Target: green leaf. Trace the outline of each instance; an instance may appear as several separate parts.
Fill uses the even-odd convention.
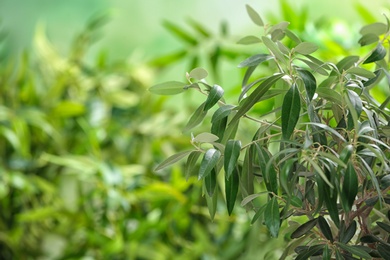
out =
[[[270,200],[267,204],[264,214],[265,220],[265,224],[270,232],[271,236],[274,237],[278,237],[279,230],[280,226],[280,221],[279,206],[276,197],[274,197],[270,199]]]
[[[310,220],[307,222],[298,227],[291,235],[291,238],[294,239],[298,238],[306,234],[317,224],[318,220],[317,218]]]
[[[373,52],[363,63],[364,64],[370,63],[381,60],[386,56],[386,50],[381,43],[379,43],[376,48]]]
[[[328,184],[328,186],[323,185],[322,184],[323,188],[318,190],[322,190],[323,198],[324,201],[328,209],[328,212],[331,218],[337,227],[339,227],[340,223],[338,206],[337,205],[337,191],[335,188],[331,193],[331,188]],[[328,171],[324,177],[327,178],[327,176],[326,175],[330,175]],[[321,181],[325,181],[324,180],[321,176]],[[318,183],[319,179],[317,179]]]
[[[265,204],[261,206],[257,211],[253,217],[251,221],[252,226],[256,221],[260,219],[261,215],[262,217],[267,206],[267,204]]]
[[[227,181],[230,177],[230,176],[236,167],[237,161],[239,157],[241,149],[241,141],[237,140],[229,140],[226,145],[225,149],[224,158],[224,167],[226,175],[226,176]]]
[[[216,135],[209,133],[206,132],[204,133],[199,134],[192,139],[193,142],[205,143],[209,143],[217,141],[219,139]]]
[[[342,249],[351,253],[352,254],[365,259],[372,259],[372,257],[365,251],[359,248],[338,242],[335,243]]]
[[[316,44],[308,42],[301,42],[294,48],[295,52],[296,52],[303,55],[308,55],[314,52],[318,49],[318,46]]]
[[[232,212],[235,204],[238,191],[239,183],[239,173],[237,169],[239,168],[235,167],[232,172],[230,178],[226,178],[225,181],[225,187],[226,203],[229,216]]]
[[[212,148],[208,150],[207,150],[202,160],[199,171],[198,178],[199,180],[205,177],[210,174],[210,173],[217,163],[220,157],[221,157],[221,153],[220,151],[213,148]]]
[[[243,38],[238,41],[237,44],[249,45],[252,44],[261,43],[261,39],[255,36],[247,36]]]
[[[202,153],[203,152],[197,151],[192,151],[189,155],[187,159],[186,163],[184,167],[184,173],[186,177],[187,181],[191,175],[194,171],[196,164],[199,158]]]
[[[198,40],[195,38],[190,34],[186,32],[181,28],[174,24],[168,21],[164,21],[163,24],[163,26],[176,36],[181,39],[185,42],[193,46],[198,44]]]
[[[365,46],[379,41],[379,37],[376,34],[370,33],[364,35],[359,39],[358,43],[362,46]]]
[[[345,231],[344,233],[342,229],[340,229],[340,242],[346,244],[353,238],[356,232],[357,226],[357,224],[355,220],[353,220]]]
[[[326,76],[330,75],[329,74],[322,66],[315,63],[309,60],[305,59],[297,58],[299,60],[303,62],[309,66],[309,68],[313,70],[313,72],[316,72],[322,75]]]
[[[329,132],[338,137],[341,141],[346,142],[346,141],[343,136],[339,135],[341,134],[339,133],[334,129],[324,124],[320,123],[310,122],[306,122],[308,123],[303,123],[306,124],[313,125],[317,127],[321,128]]]
[[[308,249],[303,251],[304,252],[299,253],[295,260],[306,260],[310,258],[312,256],[316,254],[324,248],[325,244],[320,244],[318,245],[310,246]]]
[[[229,124],[229,128],[230,127],[234,126],[237,121],[246,113],[253,107],[253,105],[257,103],[260,99],[275,83],[278,80],[284,75],[282,74],[276,74],[264,80],[241,104],[236,114],[232,119]]]
[[[289,176],[294,164],[296,160],[297,159],[288,159],[283,165],[282,169],[279,176],[279,179],[281,187],[282,187],[288,196],[291,196],[290,189],[290,181]]]
[[[211,220],[213,220],[214,219],[217,207],[218,197],[218,193],[216,190],[211,198],[210,196],[204,196],[206,197],[206,201],[207,205]]]
[[[188,122],[184,128],[183,131],[184,132],[188,131],[200,124],[203,120],[207,114],[207,110],[204,110],[205,103],[202,103],[195,111],[190,118]]]
[[[213,168],[209,174],[207,174],[204,178],[204,184],[206,188],[207,194],[211,197],[212,197],[215,191],[216,185],[217,184],[216,173],[215,169]]]
[[[377,247],[378,252],[381,256],[382,257],[384,258],[382,259],[390,259],[390,246],[383,244],[379,244]]]
[[[390,174],[387,174],[387,175],[383,177],[380,180],[380,184],[382,190],[383,188],[383,190],[388,188],[389,186],[390,188]]]
[[[175,95],[184,92],[186,84],[181,82],[174,81],[171,81],[167,82],[155,85],[149,88],[149,91],[155,94],[162,95]]]
[[[306,91],[307,97],[308,95],[308,100],[311,101],[316,91],[316,80],[312,73],[306,70],[298,70],[298,72],[302,79],[303,80]]]
[[[301,105],[299,91],[297,85],[294,83],[290,88],[286,94],[283,101],[282,110],[282,133],[284,140],[288,140],[294,131],[294,130],[299,118]]]
[[[196,79],[197,80],[201,80],[207,77],[208,76],[208,72],[205,69],[201,68],[197,68],[193,69],[189,74],[189,77],[192,78]]]
[[[390,233],[390,225],[387,224],[383,222],[376,222],[378,226],[387,232]]]
[[[177,162],[188,155],[192,152],[194,151],[190,150],[188,151],[183,151],[173,155],[169,157],[161,163],[155,168],[155,171],[157,171],[165,168]]]
[[[320,229],[322,233],[325,237],[326,238],[333,243],[334,240],[333,237],[331,230],[327,222],[323,216],[319,216],[318,218],[318,222]]]
[[[319,97],[341,106],[343,105],[343,100],[342,96],[338,92],[333,89],[323,87],[319,87],[316,89],[316,93],[317,93]]]
[[[260,167],[266,187],[268,191],[273,193],[276,194],[278,193],[278,188],[277,175],[275,170],[273,166],[269,167],[269,169],[267,168],[267,164],[270,160],[270,157],[267,151],[257,143],[255,143],[255,146],[257,151],[258,163]]]
[[[221,141],[224,136],[224,135],[226,128],[228,119],[229,118],[225,117],[220,120],[216,121],[212,123],[211,128],[210,130],[212,134],[216,135]],[[217,148],[222,151],[225,150],[223,149]],[[222,145],[219,141],[219,145],[220,145],[224,146]],[[213,142],[211,143],[215,144],[215,142]]]
[[[214,112],[214,113],[211,119],[212,124],[213,123],[222,119],[228,116],[230,116],[229,115],[235,107],[236,106],[230,105],[224,105],[220,107]]]
[[[273,56],[266,54],[257,54],[248,58],[242,62],[237,66],[240,68],[247,67],[256,66],[263,62],[274,58]]]
[[[360,242],[365,243],[373,243],[380,242],[380,239],[379,239],[373,235],[364,235],[366,236],[362,236],[360,239]]]
[[[374,78],[376,75],[374,73],[363,68],[357,67],[353,67],[349,69],[345,72],[352,74],[369,79],[372,78]]]
[[[263,37],[261,38],[264,44],[269,50],[276,59],[277,60],[285,64],[286,63],[286,59],[282,52],[280,51],[278,47],[272,40],[265,36],[261,36]]]
[[[224,90],[218,85],[214,85],[210,91],[210,92],[205,102],[204,110],[206,111],[213,107],[222,97],[224,93]]]
[[[249,16],[254,23],[259,26],[263,27],[264,25],[262,18],[260,16],[251,6],[247,5],[246,4],[246,9]]]
[[[301,41],[297,35],[295,33],[288,29],[286,29],[285,32],[287,37],[288,37],[296,43],[298,44],[302,42]]]
[[[192,19],[188,19],[187,21],[191,26],[193,28],[200,34],[206,38],[210,38],[211,34],[205,29],[203,25],[202,25],[196,21]]]
[[[351,210],[355,200],[355,198],[358,192],[358,178],[355,170],[351,162],[349,162],[344,176],[344,181],[343,181],[341,197],[343,199],[342,202],[343,207],[347,214],[350,210]]]
[[[365,26],[361,28],[360,33],[362,35],[373,34],[377,36],[379,36],[385,33],[386,33],[387,29],[387,25],[383,23],[377,22]]]
[[[347,56],[337,63],[337,65],[336,65],[339,71],[341,72],[350,68],[356,64],[358,62],[360,58],[359,56]]]
[[[325,245],[324,249],[323,250],[323,255],[322,260],[331,260],[331,256],[332,254],[328,246],[329,245]]]

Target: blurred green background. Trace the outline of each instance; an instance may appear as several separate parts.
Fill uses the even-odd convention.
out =
[[[307,41],[315,42],[322,48],[319,55],[332,60],[358,49],[358,29],[367,22],[383,21],[382,13],[389,10],[388,1],[269,1],[232,1],[117,0],[107,1],[97,0],[37,1],[0,0],[0,94],[0,259],[278,259],[288,239],[288,230],[276,240],[271,240],[266,230],[258,224],[250,224],[251,214],[237,204],[234,214],[229,217],[221,202],[214,221],[210,220],[197,178],[185,176],[183,167],[179,165],[161,172],[154,172],[154,167],[171,154],[186,149],[190,144],[190,133],[182,133],[182,129],[192,111],[199,103],[196,96],[189,94],[173,98],[151,96],[146,89],[151,85],[166,80],[183,80],[186,71],[200,65],[211,72],[211,78],[226,89],[228,99],[236,100],[242,74],[236,67],[239,62],[259,50],[252,46],[237,46],[236,42],[245,35],[258,33],[245,12],[245,4],[249,4],[270,22],[290,21],[292,29]],[[196,43],[177,35],[178,28],[194,39]],[[389,96],[387,88],[376,95]]]

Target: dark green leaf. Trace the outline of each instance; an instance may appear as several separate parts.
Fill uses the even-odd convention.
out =
[[[191,45],[196,45],[198,42],[196,38],[195,38],[190,34],[186,32],[181,28],[174,24],[168,21],[164,21],[162,25],[179,38],[188,43]]]
[[[212,197],[206,196],[206,201],[208,208],[209,213],[212,220],[214,219],[217,207],[218,197],[218,193],[219,192],[215,191]]]
[[[360,242],[365,243],[375,243],[381,241],[378,238],[372,235],[366,235],[360,238]]]
[[[314,52],[318,49],[318,46],[316,44],[308,42],[301,42],[294,48],[295,52],[299,53],[303,55],[308,55]]]
[[[390,174],[387,175],[381,178],[380,183],[380,185],[382,189],[388,189],[386,188],[390,187]]]
[[[365,46],[379,41],[379,37],[376,35],[372,33],[369,33],[364,35],[358,40],[360,41],[358,41],[361,46]]]
[[[233,171],[236,167],[237,161],[240,154],[241,148],[241,141],[237,140],[229,140],[226,145],[225,149],[224,158],[224,167],[226,175],[226,179],[228,180]]]
[[[189,77],[192,78],[196,79],[197,80],[201,80],[207,77],[208,76],[208,72],[205,69],[201,68],[197,68],[193,69],[189,74]]]
[[[352,239],[356,232],[357,224],[355,220],[353,220],[345,231],[346,232],[341,232],[340,230],[340,242],[346,244]]]
[[[207,174],[204,178],[204,184],[206,188],[207,194],[211,197],[212,197],[215,191],[216,185],[217,184],[216,173],[215,169],[213,168],[209,174]]]
[[[223,105],[215,111],[212,117],[211,122],[213,123],[222,119],[228,116],[235,107],[236,106],[230,105]]]
[[[387,25],[383,23],[377,22],[365,26],[361,28],[360,33],[362,35],[373,34],[379,36],[385,33],[386,33],[387,29]]]
[[[277,74],[268,78],[261,83],[242,103],[239,108],[239,109],[236,114],[232,119],[229,124],[229,126],[234,126],[237,121],[246,113],[253,107],[253,105],[257,103],[260,99],[275,83],[278,80],[284,75],[282,74]]]
[[[229,118],[225,117],[220,120],[213,122],[211,128],[211,133],[217,136],[218,136],[219,140],[220,143],[223,138],[225,133],[225,132],[227,124],[228,119]],[[222,151],[225,149],[219,149]]]
[[[203,120],[207,114],[207,112],[208,111],[204,110],[205,103],[202,103],[195,111],[190,118],[188,122],[184,128],[183,132],[189,131],[190,130],[200,124]]]
[[[342,249],[349,252],[354,255],[358,256],[365,259],[372,259],[372,257],[365,251],[361,249],[356,247],[350,246],[349,245],[338,242],[335,243]]]
[[[290,88],[288,92],[286,94],[283,101],[282,110],[282,129],[283,139],[288,140],[294,131],[294,130],[299,118],[301,105],[300,102],[300,97],[298,88],[296,84],[293,84]]]
[[[207,151],[202,160],[199,171],[198,179],[201,179],[205,177],[210,173],[217,163],[219,159],[221,156],[221,152],[218,150],[212,148],[208,150]]]
[[[317,254],[321,251],[322,251],[325,245],[326,244],[320,244],[318,245],[310,246],[309,248],[299,253],[295,260],[306,260],[310,258],[312,256]]]
[[[290,181],[289,176],[292,169],[295,161],[297,161],[294,159],[288,159],[284,164],[280,173],[279,178],[280,184],[282,188],[283,188],[287,195],[290,195]]]
[[[295,207],[300,208],[302,207],[302,199],[296,196],[292,196],[291,199],[291,205]]]
[[[155,85],[149,88],[149,91],[153,93],[153,94],[164,95],[173,95],[181,93],[185,91],[185,88],[186,84],[181,82],[174,81],[170,81],[168,82],[167,82]]]
[[[238,65],[239,68],[247,67],[256,66],[263,62],[268,60],[273,59],[273,56],[266,54],[256,54],[258,55],[254,55],[245,60]]]
[[[355,200],[358,190],[358,178],[355,170],[351,162],[349,162],[346,169],[343,182],[341,198],[342,198],[342,204],[345,211],[348,212],[351,210]]]
[[[270,200],[267,204],[264,214],[265,222],[265,224],[270,232],[271,236],[275,237],[279,237],[278,236],[280,225],[280,220],[279,207],[278,202],[276,197],[274,197],[270,199]]]
[[[324,249],[323,250],[323,255],[322,260],[330,260],[331,258],[331,252],[328,246],[329,245],[325,245]]]
[[[194,171],[194,169],[199,158],[202,153],[203,152],[197,151],[192,151],[189,155],[186,162],[184,169],[184,173],[186,177],[187,181],[191,175]]]
[[[214,85],[210,91],[210,92],[205,102],[204,110],[206,111],[208,110],[216,104],[222,97],[224,93],[224,90],[218,85]]]
[[[316,89],[316,80],[315,78],[309,71],[305,70],[298,70],[298,72],[302,79],[303,80],[306,91],[309,101],[311,101],[315,93]]]
[[[364,64],[370,63],[381,60],[386,56],[386,50],[383,46],[383,45],[379,43],[374,51],[363,63]]]
[[[254,158],[253,158],[255,154],[253,152],[252,146],[247,148],[247,150],[245,154],[244,160],[242,168],[242,173],[240,176],[240,187],[241,192],[244,197],[251,195],[254,193],[254,183],[253,164]]]
[[[343,102],[343,100],[342,96],[338,92],[333,89],[322,87],[323,88],[319,87],[316,89],[316,93],[317,93],[319,97],[332,102],[338,105],[342,106]]]
[[[317,224],[318,220],[317,218],[310,220],[307,222],[298,227],[291,235],[292,240],[293,239],[298,238],[306,234]]]
[[[261,41],[261,39],[255,36],[247,36],[243,38],[238,41],[237,44],[249,45],[252,44],[260,43]]]
[[[277,60],[285,64],[287,58],[285,58],[285,57],[279,49],[277,45],[269,38],[265,36],[261,36],[263,37],[261,38],[264,44],[269,50],[276,59]]]
[[[189,150],[191,151],[183,151],[173,155],[169,157],[161,163],[155,168],[155,171],[157,171],[165,168],[177,162],[182,159],[194,151]]]
[[[387,224],[383,222],[376,222],[378,226],[387,232],[390,233],[390,225]]]
[[[270,157],[267,151],[257,143],[255,143],[255,145],[257,153],[258,163],[260,167],[266,187],[268,191],[273,193],[276,194],[278,193],[278,188],[277,175],[275,170],[273,166],[271,166],[268,170],[267,168],[267,164],[270,160]]]
[[[377,247],[378,252],[381,256],[382,257],[384,258],[382,259],[390,259],[390,246],[383,244],[379,244]]]
[[[263,216],[265,210],[267,206],[267,204],[265,204],[261,206],[257,211],[253,217],[251,221],[252,226],[261,216]]]
[[[235,204],[239,185],[239,176],[238,167],[235,167],[232,172],[230,178],[226,178],[225,183],[225,188],[226,202],[228,213],[230,216],[232,212]]]
[[[318,222],[320,229],[322,233],[325,237],[326,238],[333,243],[333,236],[330,228],[327,222],[323,216],[319,216],[318,218]]]
[[[264,25],[263,21],[260,16],[251,6],[247,5],[246,4],[246,9],[249,16],[254,23],[259,26],[263,27]]]

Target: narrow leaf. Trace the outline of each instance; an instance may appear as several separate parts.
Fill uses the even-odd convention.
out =
[[[310,258],[311,256],[316,255],[321,251],[322,251],[325,245],[326,244],[320,244],[318,245],[310,246],[308,249],[303,251],[304,252],[299,253],[295,260],[306,260]]]
[[[225,182],[225,187],[226,203],[229,216],[232,212],[235,204],[239,185],[239,173],[237,169],[239,168],[235,167],[232,172],[230,178],[226,179]]]
[[[379,41],[379,37],[376,34],[370,33],[364,35],[359,39],[358,43],[362,46],[365,46]]]
[[[300,102],[300,97],[298,88],[296,84],[293,84],[290,88],[288,92],[286,94],[283,101],[282,110],[282,133],[284,140],[288,140],[292,134],[294,130],[299,118],[301,105]]]
[[[350,246],[349,245],[338,242],[335,243],[342,249],[351,253],[352,254],[365,259],[372,259],[372,257],[365,251],[361,249],[356,247]]]
[[[364,64],[370,63],[381,60],[386,56],[386,50],[383,46],[382,44],[378,44],[375,50],[374,51],[363,63]]]
[[[378,252],[384,260],[385,259],[390,259],[390,246],[383,244],[379,244],[377,247]]]
[[[264,44],[278,61],[283,62],[281,63],[286,63],[286,59],[282,53],[279,49],[278,47],[272,40],[265,36],[261,36],[263,37],[261,38]]]
[[[217,182],[216,177],[216,172],[214,168],[213,168],[210,173],[205,176],[204,179],[204,184],[206,188],[207,194],[211,197],[212,197],[215,191],[216,186]]]
[[[259,26],[263,27],[264,25],[262,18],[260,16],[251,6],[247,5],[246,4],[246,9],[249,16],[254,23]]]
[[[213,123],[222,119],[228,116],[230,116],[229,115],[235,107],[236,106],[230,105],[224,105],[220,107],[214,112],[214,113],[211,119],[212,124]]]
[[[344,197],[344,203],[342,203],[345,211],[348,212],[351,210],[355,200],[358,190],[358,180],[356,172],[351,162],[349,162],[345,173],[342,189],[342,200]]]
[[[204,110],[206,111],[208,110],[216,104],[222,97],[224,93],[224,90],[218,85],[214,85],[210,91],[208,96],[205,102]]]
[[[260,167],[266,187],[268,191],[277,194],[278,192],[278,188],[277,175],[275,170],[273,166],[267,168],[267,163],[271,162],[270,161],[270,157],[267,151],[257,143],[255,143],[255,145],[257,153],[258,163]]]
[[[237,140],[229,140],[226,145],[225,149],[224,160],[224,167],[226,175],[226,179],[228,180],[233,171],[236,167],[238,158],[240,154],[241,148],[241,141]]]
[[[273,56],[266,54],[258,54],[254,55],[241,62],[238,66],[240,68],[247,67],[256,66],[263,62],[268,60],[273,59]]]
[[[188,122],[184,128],[183,132],[189,131],[190,130],[200,124],[203,120],[207,114],[207,110],[204,110],[205,103],[202,103],[195,111],[190,118]]]
[[[383,222],[376,222],[378,226],[387,232],[390,233],[390,225],[387,224]]]
[[[317,224],[318,220],[317,218],[310,220],[307,222],[298,227],[291,235],[292,240],[293,239],[298,238],[306,234]]]
[[[341,229],[340,232],[340,242],[346,244],[352,239],[356,232],[357,226],[357,224],[355,220],[353,220],[345,231],[346,232],[341,232]]]
[[[323,216],[319,216],[318,218],[318,222],[320,229],[322,233],[325,237],[326,238],[333,243],[334,240],[333,237],[331,230],[327,222]]]
[[[255,36],[247,36],[243,38],[238,41],[237,44],[249,45],[252,44],[261,43],[261,39]]]
[[[186,177],[187,181],[191,175],[194,171],[194,169],[199,158],[202,153],[203,152],[197,151],[192,151],[189,155],[186,162],[184,169],[184,173]]]
[[[194,151],[190,150],[188,151],[183,151],[173,155],[169,157],[161,163],[155,168],[155,171],[158,171],[167,167],[177,162],[182,159],[188,155],[192,152]]]
[[[301,42],[294,48],[295,52],[296,52],[303,55],[308,55],[314,52],[318,49],[318,46],[316,44],[308,42]]]
[[[303,80],[306,91],[307,97],[308,95],[308,100],[311,101],[316,91],[316,80],[314,76],[309,71],[305,70],[298,70],[298,72],[302,79]]]
[[[349,69],[345,72],[352,74],[369,79],[372,78],[374,78],[376,75],[372,72],[363,68],[357,67],[353,67]]]
[[[215,166],[217,163],[221,155],[220,151],[213,148],[207,150],[202,160],[199,171],[198,178],[199,180],[207,176]]]
[[[275,237],[279,237],[278,236],[280,225],[280,219],[279,206],[276,197],[274,197],[270,199],[270,200],[267,204],[264,214],[265,220],[265,224],[270,232],[271,236]]]
[[[164,27],[168,29],[168,30],[179,38],[188,43],[191,45],[195,45],[198,43],[197,39],[193,37],[190,33],[185,32],[183,29],[172,23],[168,21],[164,21],[163,24]]]
[[[162,95],[173,95],[181,93],[185,91],[185,88],[186,84],[181,82],[174,81],[171,81],[167,82],[155,85],[149,88],[149,91],[155,94]]]
[[[215,215],[217,207],[218,197],[218,193],[219,192],[215,191],[212,197],[206,196],[206,201],[207,205],[211,220],[214,220]]]

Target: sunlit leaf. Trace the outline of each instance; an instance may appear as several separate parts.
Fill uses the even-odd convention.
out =
[[[164,95],[173,95],[181,93],[185,91],[185,88],[186,84],[181,82],[174,81],[171,81],[167,82],[155,85],[149,88],[149,91],[155,94]]]
[[[371,33],[369,33],[364,35],[358,40],[360,41],[358,41],[361,46],[365,46],[379,41],[379,37],[375,34]]]
[[[224,160],[224,167],[226,175],[226,179],[229,179],[233,171],[236,167],[237,161],[239,157],[241,149],[241,141],[237,140],[229,140],[226,145],[225,149]]]
[[[264,25],[262,18],[260,16],[251,6],[247,5],[246,4],[246,9],[249,16],[254,23],[259,26],[263,27]]]
[[[339,71],[341,72],[355,66],[355,64],[359,61],[360,57],[358,56],[352,55],[354,56],[348,56],[339,61],[336,65]]]
[[[209,94],[205,102],[204,109],[206,111],[208,110],[216,104],[222,97],[224,93],[224,90],[218,85],[213,85],[212,89],[211,89]]]
[[[218,136],[215,135],[210,133],[204,132],[199,134],[192,139],[193,142],[208,143],[217,141],[219,139]]]
[[[261,39],[255,36],[247,36],[243,38],[238,41],[237,44],[249,45],[252,44],[261,43]]]
[[[235,204],[238,191],[239,183],[239,173],[237,169],[237,167],[235,167],[232,172],[230,176],[230,178],[226,178],[225,181],[225,187],[226,203],[229,216],[232,212]]]
[[[265,224],[270,232],[271,236],[276,237],[278,237],[280,225],[280,218],[279,207],[278,202],[276,197],[274,197],[270,199],[270,200],[267,204],[264,214],[265,220],[264,219]]]
[[[287,37],[288,37],[296,43],[298,44],[302,42],[301,41],[297,35],[295,33],[288,29],[286,29],[285,32]]]
[[[377,22],[365,26],[361,28],[360,33],[362,35],[366,35],[371,33],[372,34],[379,36],[382,34],[386,33],[387,29],[387,25],[383,23]]]
[[[189,74],[190,77],[193,78],[197,80],[201,80],[207,77],[208,76],[208,72],[205,69],[201,68],[196,68],[192,70],[191,71]]]
[[[283,101],[282,110],[282,129],[283,139],[288,140],[294,131],[294,130],[299,118],[301,106],[300,97],[298,88],[296,84],[293,84],[290,88],[288,92],[286,94]]]
[[[301,42],[294,48],[295,52],[300,53],[298,54],[308,55],[314,52],[318,49],[318,46],[316,44],[308,42]]]
[[[157,171],[165,168],[177,162],[188,155],[192,152],[194,151],[190,150],[188,151],[183,151],[173,155],[169,157],[158,165],[155,169],[155,171]]]
[[[207,176],[212,170],[216,165],[218,161],[221,156],[221,152],[218,150],[212,148],[208,150],[207,151],[204,156],[201,163],[198,176],[198,179],[201,179]]]

